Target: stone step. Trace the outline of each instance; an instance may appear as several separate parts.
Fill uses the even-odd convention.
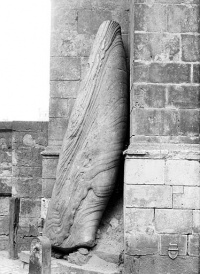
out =
[[[108,262],[102,259],[95,255],[92,255],[92,256],[89,261],[85,264],[81,266],[70,263],[67,261],[63,259],[56,259],[52,257],[51,260],[51,274],[72,274],[76,273],[77,274],[120,274],[120,271],[116,264]],[[19,258],[22,262],[23,264],[23,268],[28,269],[29,260],[30,256],[30,252],[28,251],[23,251],[19,253]]]

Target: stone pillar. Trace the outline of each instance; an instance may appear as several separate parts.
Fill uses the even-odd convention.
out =
[[[130,146],[126,152],[125,173],[125,193],[124,197],[125,217],[125,273],[162,274],[176,272],[177,274],[198,272],[199,252],[200,212],[200,181],[199,108],[200,104],[199,79],[199,1],[191,1],[189,6],[185,0],[179,1],[163,1],[159,0],[153,1],[131,0],[131,24],[130,28],[131,50],[130,64],[131,74],[130,91],[131,95],[130,104]],[[177,245],[178,250],[174,260],[170,259],[172,244]]]

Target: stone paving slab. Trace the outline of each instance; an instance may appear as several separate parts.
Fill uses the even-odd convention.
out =
[[[4,251],[0,251],[0,274],[28,274],[28,269],[23,269],[23,265],[21,261],[17,260],[13,260],[9,259],[8,254],[8,252]]]

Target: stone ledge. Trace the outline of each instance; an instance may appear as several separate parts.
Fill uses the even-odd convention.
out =
[[[59,157],[60,152],[61,148],[60,146],[50,146],[46,147],[47,148],[43,151],[41,153],[42,156],[48,158],[48,157],[52,158],[50,157],[55,157],[55,158]]]
[[[196,160],[200,160],[200,146],[198,143],[197,145],[191,144],[193,145],[185,144],[159,144],[153,143],[149,144],[141,143],[134,143],[136,144],[131,144],[128,149],[124,151],[124,155],[128,158],[147,159],[181,159]]]

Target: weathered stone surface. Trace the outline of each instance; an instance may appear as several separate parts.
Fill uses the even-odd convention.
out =
[[[184,193],[182,194],[174,194],[173,197],[173,206],[174,208],[189,209],[200,209],[200,188],[198,187],[186,187],[185,185],[184,189]]]
[[[171,208],[172,206],[172,190],[170,186],[166,186],[146,185],[126,185],[126,205],[129,207],[146,207]]]
[[[18,251],[17,253],[18,248],[18,244],[17,239],[19,224],[20,203],[20,199],[18,198],[12,197],[11,199],[10,197],[9,215],[9,257],[12,259],[17,259],[18,257]]]
[[[98,225],[110,195],[111,195],[117,175],[117,169],[122,151],[126,128],[127,104],[127,91],[125,54],[124,52],[119,25],[115,22],[107,21],[101,25],[89,61],[88,73],[81,85],[75,105],[72,113],[69,122],[58,164],[57,177],[47,215],[44,232],[51,240],[52,244],[64,248],[68,248],[82,246],[93,246]],[[84,31],[85,26],[81,26]],[[106,134],[99,134],[103,132]]]
[[[167,274],[171,273],[182,274],[198,274],[199,270],[199,265],[198,258],[186,257],[187,256],[182,257],[178,257],[176,260],[172,260],[169,258],[165,256],[142,256],[140,259],[140,269],[139,273],[142,274],[151,274],[149,273],[158,274]]]
[[[198,108],[200,105],[200,91],[198,86],[170,86],[168,89],[168,105],[180,108],[188,108],[186,109],[193,108]]]
[[[166,87],[157,85],[134,85],[132,90],[131,93],[131,109],[134,108],[146,108],[150,107],[154,108],[161,108],[165,107],[166,99]]]
[[[66,32],[70,30],[77,30],[77,10],[72,10],[60,7],[61,8],[57,7],[58,8],[52,8],[52,14],[51,19],[52,17],[51,24],[51,31],[54,32]]]
[[[180,110],[180,117],[179,134],[181,135],[198,136],[199,136],[200,124],[199,126],[200,112],[199,110]]]
[[[43,179],[42,182],[42,196],[45,198],[51,198],[53,189],[55,183],[55,179]]]
[[[136,31],[140,31],[159,32],[166,31],[167,27],[166,21],[167,19],[166,11],[166,7],[162,5],[158,4],[152,5],[146,5],[136,4],[134,9],[135,13],[135,26],[134,26]]]
[[[123,274],[139,274],[139,258],[133,256],[127,255],[125,255],[124,262],[124,270]]]
[[[189,64],[167,63],[152,63],[148,64],[136,62],[134,66],[133,78],[134,82],[138,82],[163,83],[189,83],[190,81],[190,68],[191,68]]]
[[[176,110],[162,109],[133,109],[131,113],[131,131],[132,135],[147,135],[145,136],[154,135],[174,135],[174,136],[178,135],[178,122],[179,124],[178,115],[178,111]]]
[[[42,179],[40,178],[13,178],[12,195],[14,196],[30,198],[38,198],[42,196]]]
[[[197,161],[177,160],[168,160],[166,163],[166,184],[171,185],[178,185],[199,186],[200,182],[200,176],[199,172],[200,170],[200,166],[198,161]]]
[[[161,34],[155,33],[157,34],[141,33],[136,33],[134,38],[135,48],[134,57],[135,55],[135,60],[144,61],[161,61],[165,62],[174,61],[178,61],[180,60],[179,56],[180,48],[180,40],[178,35],[166,34]]]
[[[9,233],[9,217],[8,215],[6,216],[0,216],[0,235],[8,235]]]
[[[169,233],[184,234],[188,234],[192,232],[192,212],[191,210],[187,210],[167,209],[156,209],[155,212],[155,223],[156,231],[160,233]]]
[[[125,183],[128,184],[142,184],[140,185],[147,184],[156,184],[154,185],[160,184],[164,184],[164,177],[165,161],[163,160],[159,160],[139,159],[128,159],[126,160],[125,169]]]
[[[196,65],[197,64],[193,65],[193,82],[196,83],[200,83],[200,66],[198,64]]]
[[[194,234],[196,235],[189,235],[188,238],[188,254],[191,256],[199,256],[200,244],[200,238],[198,234]]]
[[[53,80],[80,80],[80,58],[70,57],[51,57],[50,70],[50,79]]]
[[[24,218],[38,218],[40,215],[41,202],[40,199],[20,198],[20,216]]]
[[[199,6],[185,5],[169,5],[168,10],[167,8],[168,24],[168,31],[170,32],[179,33],[194,32],[198,32],[199,30]]]
[[[49,179],[55,179],[56,177],[56,170],[58,163],[58,157],[47,157],[49,158],[45,158],[43,159],[42,168],[42,178]]]
[[[39,235],[39,231],[38,227],[39,217],[37,218],[33,218],[27,217],[25,218],[20,216],[19,222],[19,226],[18,233],[22,234],[26,237],[38,236]]]
[[[12,191],[12,177],[8,177],[6,178],[0,178],[0,193],[6,195],[10,195]]]
[[[3,215],[8,215],[9,213],[9,202],[10,198],[6,198],[0,197],[0,213],[1,217]]]
[[[164,235],[160,235],[160,255],[163,255],[168,256],[168,250],[169,246],[171,243],[176,244],[178,245],[178,249],[179,249],[178,255],[186,255],[187,253],[187,235],[169,234],[162,234]]]
[[[184,186],[173,186],[173,194],[183,194],[184,192]]]
[[[183,58],[182,56],[183,61],[189,62],[193,62],[200,61],[200,51],[199,49],[200,45],[200,41],[199,36],[193,35],[182,35],[182,44]]]
[[[65,130],[68,124],[68,118],[50,118],[49,123],[49,145],[51,145],[51,141],[58,140],[62,142],[65,132]]]
[[[5,250],[3,251],[8,250],[8,246],[9,238],[8,236],[3,235],[1,236],[0,237],[0,250]]]
[[[154,223],[154,210],[152,209],[138,209],[126,208],[125,223],[125,240],[126,246],[125,253],[129,254],[130,255],[141,255],[154,254],[158,253],[158,246],[159,240],[158,236],[155,232]]]
[[[29,274],[47,274],[51,273],[51,244],[48,238],[44,236],[40,236],[36,238],[31,242],[30,256],[29,267]]]
[[[52,98],[56,97],[61,98],[76,98],[77,94],[78,87],[79,85],[79,81],[51,81],[50,84],[50,93]]]

